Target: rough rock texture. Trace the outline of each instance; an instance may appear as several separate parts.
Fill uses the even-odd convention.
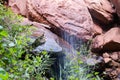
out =
[[[27,10],[28,12],[27,8],[26,4],[27,5],[26,1],[27,3],[27,0],[9,0],[9,5],[15,13],[20,14],[26,16],[27,14]]]
[[[93,29],[94,27],[93,32],[94,32],[93,37],[98,36],[96,35],[101,35],[103,33],[103,29],[100,27],[102,26],[100,26],[96,23],[94,23],[94,25]]]
[[[103,52],[107,52],[116,51],[120,51],[120,28],[116,27],[109,30],[109,31],[104,34],[98,36],[93,40],[92,49],[93,52],[98,52],[96,53]]]
[[[120,70],[120,52],[113,52],[111,53],[103,53],[103,56],[106,67],[105,68],[105,73],[110,76],[112,80],[119,80]],[[106,56],[105,55],[107,55],[107,59]]]
[[[35,0],[37,1],[33,0],[28,0],[28,2],[32,4],[34,9],[35,9],[35,11],[44,17],[48,21],[57,27],[61,28],[59,29],[64,29],[64,30],[72,35],[76,35],[80,37],[81,38],[90,38],[92,27],[93,29],[93,25],[92,20],[85,4],[83,0],[74,0],[76,1],[68,0],[70,1],[66,0],[48,0],[50,1],[42,0],[43,1]]]
[[[71,0],[27,0],[27,6],[26,4],[28,12],[27,15],[29,18],[30,19],[40,22],[46,23],[47,24],[51,24],[55,26],[51,28],[56,29],[56,27],[59,29],[60,29],[64,30],[72,35],[76,35],[77,37],[87,39],[91,38],[91,36],[93,33],[93,22],[89,12],[88,11],[88,10],[83,0],[73,0],[75,1]],[[15,3],[16,5],[19,3]],[[18,6],[16,7],[20,7],[22,6]],[[20,12],[19,10],[18,12]]]
[[[103,64],[105,69],[104,70],[106,71],[104,71],[106,74],[107,75],[112,79],[110,80],[119,80],[120,78],[120,51],[119,53],[120,49],[120,29],[119,27],[116,27],[112,28],[108,31],[103,34],[99,35],[96,37],[94,39],[92,43],[93,43],[92,46],[92,51],[96,53],[99,53],[99,55],[103,54],[102,55],[104,62]],[[103,53],[104,52],[106,53]]]
[[[55,53],[62,52],[62,48],[58,45],[54,39],[52,39],[48,38],[48,40],[47,38],[45,44],[39,46],[33,51],[41,52],[45,50],[45,51]],[[52,46],[52,47],[51,48],[51,46]]]
[[[59,38],[57,36],[45,28],[46,26],[48,29],[49,26],[41,24],[42,23],[32,22],[27,19],[24,19],[22,23],[20,24],[25,25],[32,25],[36,27],[35,29],[33,28],[34,29],[31,36],[30,35],[31,41],[33,48],[35,48],[34,51],[38,53],[39,51],[39,53],[45,50],[45,51],[53,53],[57,53],[62,52],[62,49],[59,44],[59,40],[58,42]],[[60,54],[55,54],[58,55]]]
[[[108,24],[113,21],[113,20],[114,16],[113,18],[113,13],[115,13],[115,11],[112,6],[110,2],[107,0],[84,0],[88,7],[92,16],[93,17],[100,21],[100,23],[104,24]]]
[[[117,13],[120,19],[120,0],[109,0],[112,2],[116,9]]]

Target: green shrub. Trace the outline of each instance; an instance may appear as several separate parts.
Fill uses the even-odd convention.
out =
[[[9,76],[7,72],[2,68],[0,68],[0,80],[8,80],[8,76]]]
[[[98,72],[91,71],[94,69],[91,69],[88,65],[83,62],[82,63],[82,59],[81,61],[79,57],[77,58],[73,58],[75,59],[69,60],[67,59],[65,63],[64,68],[61,68],[61,74],[64,74],[64,76],[61,76],[60,80],[64,79],[63,78],[63,77],[67,80],[101,80],[103,79],[98,76]]]
[[[1,74],[0,72],[0,79],[5,80],[7,80],[9,77],[9,80],[45,80],[45,77],[43,77],[45,73],[46,69],[47,71],[51,65],[52,60],[49,56],[45,51],[41,53],[38,55],[34,56],[29,53],[30,50],[28,50],[33,48],[29,48],[28,44],[27,43],[31,40],[27,37],[30,35],[30,31],[29,30],[30,26],[21,26],[20,23],[22,21],[22,17],[15,14],[11,12],[11,10],[5,7],[1,4],[0,5],[0,66],[2,70],[3,68],[6,72],[5,74]],[[25,52],[26,54],[25,59],[23,60],[20,59]]]
[[[87,65],[84,61],[83,63],[83,59],[82,61],[83,57],[87,57],[90,52],[88,45],[84,45],[86,44],[82,45],[79,52],[73,57],[71,58],[73,59],[70,59],[67,57],[64,63],[64,67],[61,67],[60,71],[61,69],[60,79],[59,80],[65,79],[66,80],[102,80],[104,79],[100,78],[98,74],[100,73],[93,71],[94,70],[90,67],[92,66]]]

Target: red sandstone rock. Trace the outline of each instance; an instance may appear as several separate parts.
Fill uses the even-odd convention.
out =
[[[110,75],[112,78],[112,80],[113,80],[118,77],[116,76],[118,75],[116,70],[112,70],[114,71],[111,71]]]
[[[111,1],[115,7],[118,15],[120,18],[120,0],[111,0]]]
[[[118,60],[119,58],[118,53],[117,52],[113,52],[110,56],[113,60]]]
[[[119,63],[116,62],[112,60],[111,62],[106,65],[110,67],[106,67],[105,70],[106,74],[109,75],[109,78],[110,76],[112,80],[119,80],[120,68],[120,67]]]
[[[104,53],[103,56],[105,58],[109,58],[111,56],[107,53]]]
[[[104,58],[104,62],[107,63],[111,61],[111,58]]]
[[[84,0],[88,7],[92,16],[101,22],[101,23],[108,24],[113,21],[113,15],[111,14],[115,13],[115,11],[112,7],[111,3],[107,0]]]
[[[120,67],[120,63],[119,63],[115,61],[113,59],[109,65],[115,67]]]
[[[27,0],[30,1],[33,6],[33,7],[37,13],[41,14],[45,19],[46,17],[46,20],[57,27],[61,29],[65,29],[64,30],[72,35],[77,35],[79,37],[86,38],[86,39],[90,38],[92,27],[93,29],[93,25],[91,17],[83,0],[73,0],[75,1],[71,0],[48,0],[50,1],[44,0],[40,1],[38,0],[34,1],[36,0]]]
[[[28,12],[26,5],[27,5],[26,1],[27,3],[27,0],[9,0],[9,5],[15,13],[20,14],[26,16],[27,14],[27,10]]]
[[[118,68],[116,69],[119,74],[120,74],[120,68]]]
[[[109,51],[107,52],[112,51],[120,51],[120,28],[116,27],[117,28],[113,28],[109,30],[109,31],[104,34],[98,36],[94,39],[91,48],[92,46],[92,51],[95,52],[99,52],[97,53],[102,52],[104,52]]]
[[[118,59],[119,63],[120,61],[120,52],[118,52],[119,61]]]
[[[97,25],[99,24],[94,23],[94,26],[93,29],[94,27],[93,32],[94,32],[93,37],[98,36],[96,35],[101,35],[103,32],[102,28],[100,27],[102,26]]]
[[[54,27],[52,26],[53,30],[54,29],[64,30],[72,35],[74,35],[80,38],[89,39],[90,39],[93,33],[93,22],[90,14],[85,3],[84,4],[84,0],[27,0],[27,15],[29,19],[40,22],[47,24],[51,24],[55,26]],[[17,6],[19,5],[16,6],[20,9],[18,12],[22,11],[21,10],[22,9],[20,8],[25,6],[22,6],[22,3],[21,6]],[[23,1],[18,1],[18,3],[17,2],[16,0],[15,3],[16,4],[17,4],[19,3]]]

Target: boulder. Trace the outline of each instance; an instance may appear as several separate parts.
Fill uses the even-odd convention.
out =
[[[24,16],[28,15],[27,14],[27,10],[28,12],[27,8],[26,4],[27,5],[26,1],[27,3],[27,0],[9,0],[9,4],[8,4],[15,13],[20,14]]]
[[[109,0],[112,2],[116,9],[117,13],[120,19],[120,0]]]
[[[50,26],[39,23],[30,21],[28,19],[24,18],[21,24],[24,25],[32,25],[37,28],[33,28],[32,31],[32,35],[30,37],[31,41],[30,39],[30,46],[32,43],[33,48],[34,48],[33,52],[35,52],[39,53],[43,51],[47,51],[49,54],[49,52],[52,53],[58,53],[62,52],[62,50],[61,46],[60,46],[58,41],[59,39],[56,35],[44,27],[50,28],[48,27]],[[58,55],[60,54],[55,54]]]
[[[85,4],[83,0],[55,0],[28,0],[28,10],[31,14],[32,12],[30,10],[29,5],[31,4],[30,8],[31,6],[37,14],[38,12],[38,14],[43,16],[46,20],[55,26],[59,29],[64,29],[64,30],[72,35],[75,35],[81,38],[89,39],[91,37],[92,33],[93,23],[91,17]],[[53,28],[55,28],[54,26]]]
[[[50,38],[46,39],[46,40],[45,44],[40,45],[37,47],[36,48],[34,51],[40,52],[45,50],[45,51],[49,52],[56,53],[62,52],[62,48],[58,45],[54,39],[48,39]]]
[[[104,62],[107,63],[111,61],[113,59],[109,58],[104,58]]]
[[[112,80],[119,80],[120,78],[119,75],[120,75],[120,62],[118,60],[119,59],[119,54],[120,52],[110,52],[110,53],[105,53],[103,54],[104,60],[105,63],[103,64],[105,68],[105,71],[104,72],[106,73],[106,75],[108,75]],[[105,55],[107,55],[107,57],[104,57]],[[109,56],[108,56],[109,55]]]
[[[113,60],[117,61],[119,58],[119,53],[117,52],[113,52],[110,56]]]
[[[111,56],[107,53],[103,53],[103,58],[109,58]]]
[[[97,53],[104,52],[118,51],[120,51],[120,28],[118,27],[114,27],[116,28],[111,28],[109,31],[104,34],[98,36],[93,39],[92,46],[91,47],[92,51]]]
[[[36,47],[34,50],[36,52],[40,52],[45,50],[46,51],[49,53],[56,53],[60,53],[61,56],[62,52],[62,48],[59,44],[59,40],[58,42],[59,39],[55,34],[48,30],[44,28],[42,28],[42,30],[44,33],[45,39],[45,43]],[[60,54],[56,54],[58,55]]]
[[[45,43],[46,42],[44,34],[36,37],[35,35],[37,34],[31,36],[30,37],[30,38],[32,42],[32,44],[31,44],[33,48],[37,48],[36,47],[41,45]],[[39,32],[37,32],[38,35]]]
[[[59,33],[60,33],[61,30],[63,30],[72,35],[74,35],[80,38],[86,39],[90,39],[92,34],[93,34],[93,31],[91,30],[95,29],[93,27],[94,25],[90,14],[84,1],[85,0],[24,0],[24,3],[23,0],[18,1],[16,0],[15,1],[9,0],[9,5],[13,4],[10,2],[12,2],[16,5],[17,5],[17,8],[16,6],[17,11],[16,13],[24,14],[26,13],[22,13],[23,11],[26,12],[27,17],[31,20],[44,23],[44,24],[53,25],[51,26],[52,30],[58,31],[56,32]],[[26,6],[21,6],[24,5],[25,5],[26,2]],[[23,9],[25,7],[28,9]],[[16,11],[14,8],[13,11]],[[13,8],[13,6],[10,7]],[[19,5],[16,4],[21,4]],[[28,11],[25,11],[26,10]]]
[[[100,23],[104,24],[108,24],[112,22],[113,20],[113,13],[115,13],[115,11],[112,7],[111,2],[110,4],[109,0],[84,0],[87,6],[88,7],[93,18],[98,19],[96,20],[100,21]]]

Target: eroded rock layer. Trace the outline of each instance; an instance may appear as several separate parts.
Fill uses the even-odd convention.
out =
[[[53,30],[54,29],[57,27],[59,29],[60,29],[64,30],[72,35],[75,35],[79,37],[79,38],[90,39],[92,34],[93,34],[93,22],[89,12],[85,3],[83,0],[73,0],[75,1],[71,0],[24,0],[25,3],[21,5],[19,5],[17,4],[21,4],[22,0],[20,1],[14,1],[10,0],[9,4],[13,10],[14,11],[17,13],[24,15],[30,19],[33,20],[40,22],[42,22],[48,24],[54,25],[54,27],[52,26]],[[25,5],[26,3],[26,7]]]

